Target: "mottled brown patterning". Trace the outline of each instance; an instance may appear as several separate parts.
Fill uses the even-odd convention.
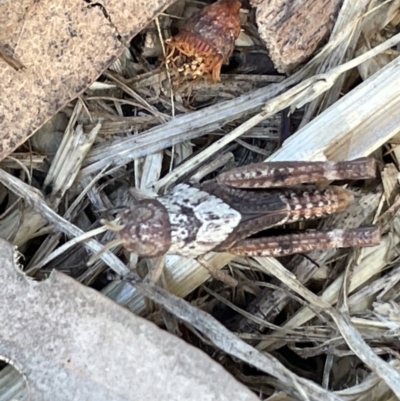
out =
[[[198,186],[179,184],[169,194],[153,199],[141,200],[130,209],[125,210],[121,215],[120,225],[105,223],[112,230],[116,232],[121,244],[129,251],[136,253],[140,256],[155,257],[165,254],[176,254],[188,257],[197,257],[211,251],[230,252],[237,255],[258,256],[280,256],[317,250],[357,246],[373,246],[378,244],[380,239],[379,229],[370,226],[351,230],[335,230],[324,232],[315,231],[274,237],[248,238],[255,234],[272,227],[302,220],[319,218],[345,210],[355,199],[350,191],[338,186],[328,186],[321,188],[315,185],[301,186],[302,183],[315,183],[322,180],[353,180],[373,178],[376,172],[376,164],[374,160],[365,158],[354,161],[333,163],[313,162],[263,163],[236,169],[220,175],[217,179],[208,181]]]
[[[219,175],[218,181],[224,184],[232,187],[247,188],[258,188],[289,187],[305,183],[314,183],[323,180],[356,180],[367,179],[375,176],[376,170],[376,164],[369,159],[362,158],[354,161],[330,162],[287,162],[259,163],[232,170]]]

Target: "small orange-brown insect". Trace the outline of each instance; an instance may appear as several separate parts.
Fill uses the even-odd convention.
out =
[[[178,34],[174,37],[166,42],[170,50],[167,56],[167,63],[186,77],[194,79],[200,76],[211,74],[213,82],[220,82],[220,73],[222,65],[228,62],[229,58],[233,51],[235,41],[239,35],[240,31],[240,25],[239,12],[241,5],[241,1],[237,0],[220,0],[203,9],[188,19]]]

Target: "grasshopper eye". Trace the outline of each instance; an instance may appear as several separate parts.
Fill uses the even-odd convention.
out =
[[[171,246],[171,228],[168,213],[164,206],[156,200],[152,199],[147,199],[139,202],[129,209],[124,210],[121,215],[120,225],[117,229],[109,228],[117,233],[117,237],[121,240],[120,242],[127,251],[132,252],[144,257],[156,257],[165,254]]]

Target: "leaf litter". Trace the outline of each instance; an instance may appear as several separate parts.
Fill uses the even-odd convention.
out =
[[[24,257],[21,268],[35,280],[46,280],[53,268],[94,289],[206,352],[262,400],[388,400],[400,398],[398,351],[399,302],[398,297],[399,190],[398,149],[400,83],[398,48],[399,1],[344,1],[337,13],[329,38],[319,45],[319,51],[300,59],[308,62],[294,67],[290,58],[287,76],[262,70],[264,46],[259,36],[272,29],[269,21],[261,19],[267,2],[257,2],[257,26],[248,7],[241,7],[241,31],[228,66],[222,67],[221,80],[177,80],[174,68],[166,68],[164,43],[203,3],[178,1],[144,28],[127,47],[121,46],[120,55],[78,98],[68,94],[58,106],[41,115],[40,122],[31,124],[35,129],[65,104],[34,136],[1,162],[2,237],[16,245]],[[372,223],[381,226],[382,244],[372,248],[317,252],[277,260],[269,257],[248,258],[212,252],[204,256],[205,264],[232,276],[239,284],[234,289],[212,278],[197,260],[169,255],[152,260],[125,253],[121,246],[104,253],[89,268],[86,261],[114,239],[112,234],[101,229],[100,219],[112,220],[116,211],[138,199],[164,194],[181,182],[195,183],[235,167],[261,161],[349,160],[369,155],[380,162],[380,178],[361,184],[342,183],[357,193],[357,202],[344,212],[307,228],[353,228]],[[67,242],[98,228],[97,236],[78,243]],[[280,144],[287,119],[294,134]],[[5,379],[10,371],[3,369],[0,374]],[[25,123],[30,124],[33,118],[27,113]],[[28,132],[24,125],[12,129]],[[91,74],[88,84],[101,73]],[[55,79],[62,76],[54,69]],[[16,59],[27,65],[16,53]]]

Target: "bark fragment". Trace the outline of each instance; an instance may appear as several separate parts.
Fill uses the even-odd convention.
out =
[[[342,3],[342,0],[297,0],[293,1],[287,0],[253,0],[252,5],[257,7],[256,17],[260,35],[269,50],[270,56],[279,72],[287,72],[291,70],[311,56],[327,37],[330,33],[336,16]]]

